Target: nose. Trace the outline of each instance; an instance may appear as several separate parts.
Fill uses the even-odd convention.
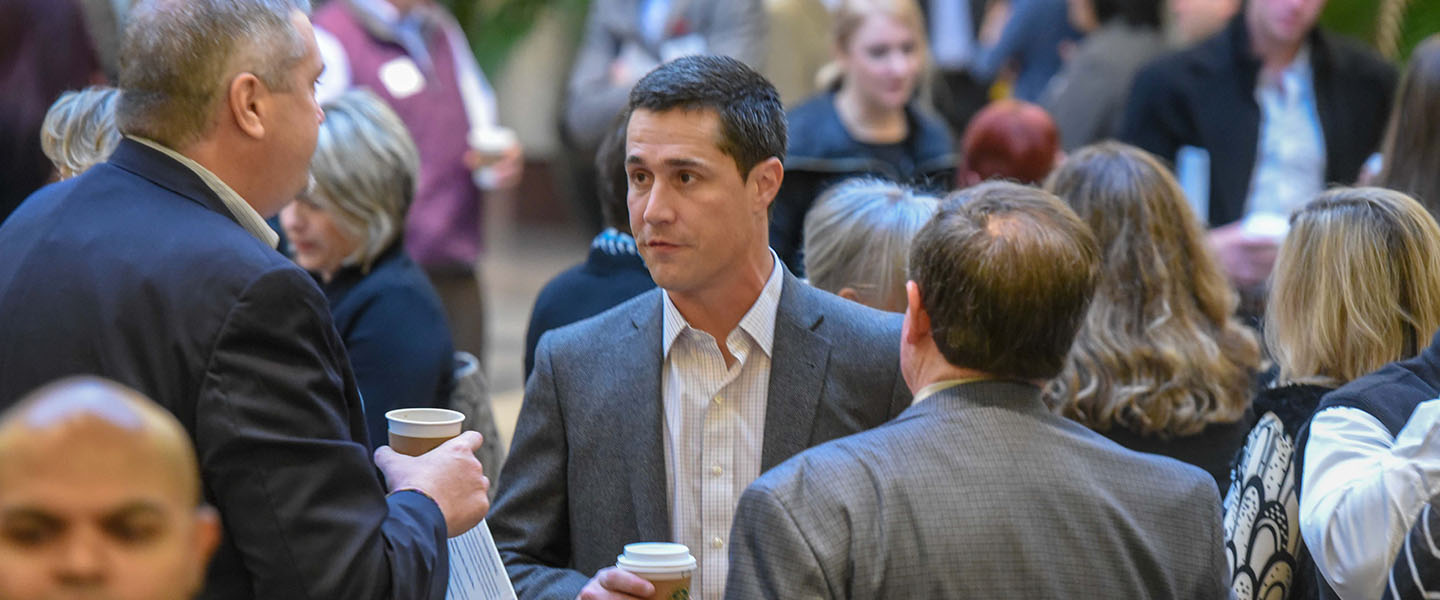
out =
[[[663,181],[663,179],[658,178],[646,193],[642,215],[644,222],[650,225],[655,225],[669,223],[675,219],[675,214],[673,209],[674,193]]]
[[[57,569],[55,574],[59,582],[69,587],[91,587],[102,583],[105,579],[107,558],[102,539],[98,532],[75,531],[65,542]]]

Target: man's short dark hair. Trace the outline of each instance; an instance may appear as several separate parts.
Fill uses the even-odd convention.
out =
[[[1098,22],[1103,25],[1108,23],[1113,19],[1121,19],[1125,23],[1133,27],[1158,29],[1162,26],[1161,11],[1161,2],[1157,0],[1094,0],[1093,4]]]
[[[770,82],[745,64],[730,57],[707,55],[683,57],[660,66],[641,79],[631,91],[628,110],[632,114],[638,108],[660,113],[671,109],[693,110],[713,110],[719,115],[722,135],[717,145],[722,152],[734,159],[742,177],[746,177],[755,165],[772,157],[784,160],[786,151],[787,135],[787,120],[778,93]]]
[[[998,181],[963,190],[948,197],[935,217],[918,233],[912,244],[909,277],[919,285],[922,305],[929,315],[937,348],[949,363],[1002,377],[1027,380],[1051,378],[1060,372],[1094,291],[1100,267],[1099,246],[1087,225],[1057,197],[1040,189]]]
[[[595,158],[601,214],[605,225],[626,233],[630,232],[628,220],[628,176],[625,163],[628,115],[622,114],[616,120],[601,142]]]

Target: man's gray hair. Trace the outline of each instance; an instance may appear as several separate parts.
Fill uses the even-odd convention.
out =
[[[115,114],[119,93],[114,87],[93,86],[82,90],[65,92],[48,109],[41,130],[41,149],[54,165],[61,180],[73,177],[106,160],[117,146],[121,138],[115,122]]]
[[[845,287],[853,288],[865,304],[878,307],[894,306],[903,301],[903,289],[906,278],[906,264],[912,239],[937,210],[938,200],[892,182],[874,178],[853,178],[840,183],[823,193],[804,219],[804,260],[806,273],[811,285],[836,294]]]
[[[360,239],[356,252],[345,259],[345,264],[357,264],[367,273],[377,258],[396,241],[403,229],[406,213],[416,192],[420,163],[419,153],[402,120],[381,98],[366,90],[352,90],[323,105],[326,117],[319,130],[316,150],[310,166],[314,184],[309,200],[330,214],[338,225]]]
[[[121,132],[149,138],[175,149],[192,143],[209,131],[215,106],[236,74],[250,71],[272,90],[285,91],[293,84],[286,75],[306,54],[306,43],[290,20],[293,11],[309,12],[309,0],[141,0],[129,14],[120,53],[120,71],[118,81],[122,94],[116,118]]]

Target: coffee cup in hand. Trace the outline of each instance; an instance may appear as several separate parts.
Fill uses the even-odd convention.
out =
[[[419,456],[439,446],[448,440],[461,434],[465,415],[453,410],[433,408],[408,408],[387,411],[389,446],[398,453],[413,456]]]
[[[628,544],[624,548],[624,553],[617,558],[617,568],[627,571],[647,580],[653,584],[655,591],[651,598],[658,600],[688,600],[692,574],[697,566],[697,562],[685,545],[674,543],[647,542]]]

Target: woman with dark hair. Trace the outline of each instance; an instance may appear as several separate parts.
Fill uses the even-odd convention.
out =
[[[1096,293],[1061,374],[1048,384],[1047,395],[1063,414],[1134,450],[1165,455],[1203,468],[1213,476],[1220,491],[1228,486],[1230,461],[1243,443],[1251,422],[1246,418],[1260,354],[1255,334],[1232,317],[1239,299],[1205,243],[1204,230],[1170,173],[1149,153],[1120,143],[1108,142],[1080,149],[1047,179],[1045,188],[1066,200],[1094,231],[1102,249],[1104,268]]]
[[[1060,131],[1062,147],[1067,151],[1117,136],[1122,119],[1130,84],[1141,66],[1165,51],[1166,45],[1161,30],[1161,2],[1154,0],[1068,0],[1070,25],[1087,33],[1060,72],[1051,81],[1038,102],[1053,116]]]
[[[1383,164],[1372,184],[1406,193],[1422,203],[1431,214],[1440,218],[1440,33],[1429,37],[1415,49],[1397,92],[1381,151]]]
[[[834,15],[832,37],[835,60],[822,76],[834,77],[827,90],[796,107],[788,114],[789,144],[783,183],[774,201],[770,227],[770,245],[795,275],[803,275],[803,219],[817,198],[827,187],[856,175],[877,176],[930,193],[941,193],[950,186],[955,166],[950,132],[941,120],[920,108],[913,100],[927,54],[923,17],[915,0],[842,0]]]

